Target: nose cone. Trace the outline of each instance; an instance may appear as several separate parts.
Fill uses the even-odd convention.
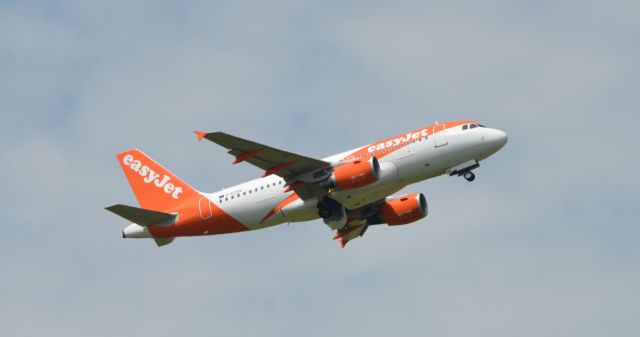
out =
[[[486,141],[490,144],[493,149],[493,151],[497,151],[501,149],[507,142],[508,141],[508,137],[506,133],[500,130],[496,129],[489,129],[488,135],[486,137]]]
[[[491,151],[491,153],[495,153],[502,148],[509,138],[505,132],[497,129],[485,129],[482,135],[487,150]]]

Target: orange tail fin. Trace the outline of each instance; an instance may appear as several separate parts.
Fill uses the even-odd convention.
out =
[[[172,173],[156,162],[138,149],[128,150],[117,155],[118,160],[139,203],[140,207],[158,211],[173,211],[172,208],[183,201],[198,195],[198,192]]]

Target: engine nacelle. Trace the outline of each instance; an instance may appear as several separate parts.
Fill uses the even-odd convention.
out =
[[[371,184],[377,181],[380,177],[380,166],[378,160],[373,156],[367,160],[357,160],[340,165],[334,168],[332,173],[328,180],[328,187],[336,187],[340,189],[349,189],[363,187]]]
[[[383,221],[390,226],[402,225],[411,223],[426,217],[428,213],[428,207],[426,197],[421,193],[414,193],[412,194],[404,195],[385,202],[382,206],[380,215]]]

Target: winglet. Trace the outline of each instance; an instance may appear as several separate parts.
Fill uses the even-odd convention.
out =
[[[355,227],[349,228],[345,228],[338,230],[336,234],[333,238],[333,240],[339,240],[341,248],[345,248],[346,244],[359,236],[362,236],[367,227],[366,225],[360,225]]]
[[[343,235],[345,235],[352,231],[353,230],[346,230],[348,231],[341,233],[339,230],[333,238],[333,240],[339,240],[341,247],[342,248],[344,249],[348,241],[351,241],[349,240],[344,238]]]
[[[193,131],[197,136],[198,141],[200,141],[206,136],[207,132],[195,130],[196,131]]]

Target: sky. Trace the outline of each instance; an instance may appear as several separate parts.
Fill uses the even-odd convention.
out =
[[[635,129],[640,125],[640,4],[635,1],[266,1],[5,1],[0,1],[0,269],[0,335],[5,336],[350,336],[639,336],[640,298],[640,183],[632,171],[640,165]],[[231,165],[231,157],[213,143],[197,142],[191,130],[223,131],[297,153],[320,158],[439,121],[470,119],[508,132],[510,143],[476,170],[476,182],[444,176],[410,186],[402,191],[426,193],[430,208],[429,217],[402,227],[376,226],[342,250],[322,221],[284,225],[247,233],[179,239],[160,249],[151,241],[121,239],[121,231],[128,223],[103,209],[115,203],[137,204],[114,156],[121,151],[138,147],[201,191],[214,191],[257,177],[262,172],[249,165]]]

